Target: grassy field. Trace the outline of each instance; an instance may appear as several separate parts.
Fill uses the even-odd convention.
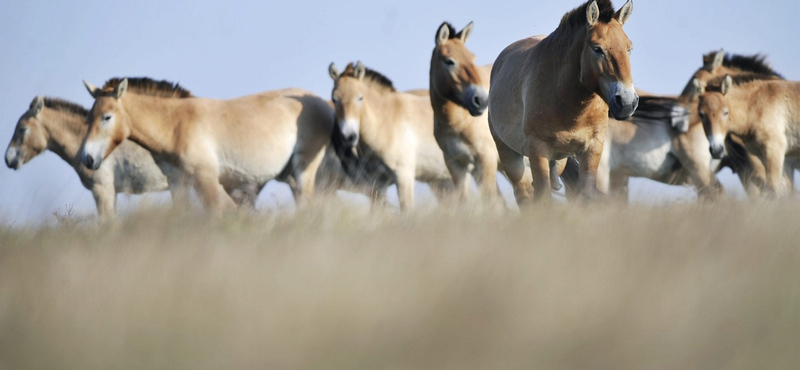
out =
[[[104,229],[63,217],[58,225],[33,229],[0,227],[0,369],[668,369],[800,369],[800,200],[767,202],[724,202],[719,204],[658,207],[596,205],[586,208],[559,205],[503,215],[486,215],[476,206],[420,210],[403,216],[388,210],[370,212],[336,203],[291,214],[241,214],[218,219],[161,210],[141,210]]]

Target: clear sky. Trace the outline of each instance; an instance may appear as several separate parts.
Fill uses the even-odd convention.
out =
[[[340,66],[357,59],[391,78],[399,90],[427,87],[430,55],[438,26],[446,19],[459,28],[474,20],[476,28],[467,44],[482,64],[489,64],[506,45],[523,37],[552,32],[565,12],[579,5],[581,1],[465,1],[455,2],[408,0],[400,2],[364,1],[208,1],[204,0],[138,1],[48,1],[0,1],[0,144],[4,153],[16,122],[35,95],[57,96],[88,106],[92,103],[80,80],[85,79],[97,85],[114,76],[146,76],[179,82],[200,97],[228,98],[290,86],[306,88],[328,98],[332,85],[326,69],[332,60]],[[776,69],[792,80],[800,79],[800,51],[796,38],[800,33],[800,5],[797,1],[707,0],[636,0],[632,17],[624,28],[635,45],[632,60],[636,87],[657,93],[678,94],[701,63],[701,54],[722,47],[736,53],[766,53]],[[53,153],[45,153],[16,172],[0,167],[0,220],[18,224],[45,219],[55,210],[72,204],[78,213],[93,214],[94,204],[90,192],[81,185],[75,172]],[[631,187],[636,200],[691,198],[692,190],[660,186],[648,181],[635,181]],[[271,184],[261,194],[258,207],[292,204],[287,186]],[[141,197],[119,196],[122,208],[141,202]],[[740,188],[730,175],[722,176],[728,189]]]

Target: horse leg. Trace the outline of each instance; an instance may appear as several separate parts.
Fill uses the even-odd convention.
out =
[[[533,198],[533,190],[530,179],[526,179],[525,172],[526,167],[524,161],[524,157],[509,147],[498,138],[495,138],[495,142],[498,153],[500,163],[500,167],[512,186],[517,203],[520,206],[531,202]]]
[[[629,190],[628,188],[629,178],[627,175],[620,173],[612,173],[610,177],[610,191],[608,194],[612,195],[616,199],[617,199],[624,203],[628,203],[629,199]]]
[[[497,183],[498,159],[496,148],[490,144],[485,144],[476,148],[477,154],[474,161],[475,168],[473,174],[480,191],[485,198],[492,201],[497,199],[501,199]]]
[[[398,198],[401,211],[407,211],[413,208],[414,204],[414,183],[415,179],[413,166],[411,169],[402,168],[395,170],[397,180],[396,182],[398,194]]]
[[[436,198],[438,203],[441,205],[448,201],[452,199],[453,194],[456,193],[457,188],[452,181],[447,180],[441,181],[430,182],[429,186],[432,192]],[[466,180],[466,173],[465,176],[465,182],[469,183]],[[460,193],[459,195],[463,197]]]
[[[217,171],[212,168],[202,167],[196,169],[192,172],[194,176],[194,183],[195,189],[206,207],[214,213],[220,213],[225,208],[233,208],[234,202],[224,190],[219,182],[219,176]]]
[[[115,215],[116,192],[114,186],[103,183],[99,183],[94,185],[91,190],[96,204],[99,222],[103,223],[114,219],[116,214]]]
[[[605,136],[604,131],[590,142],[586,150],[579,155],[580,169],[580,184],[581,191],[579,196],[579,200],[583,199],[586,200],[598,197],[600,194],[597,187],[597,175],[603,149]]]
[[[313,155],[298,153],[294,156],[294,167],[293,176],[296,182],[296,186],[294,190],[295,200],[300,208],[310,203],[314,196],[316,175],[325,153],[323,148]]]
[[[445,158],[448,169],[452,178],[452,182],[454,186],[452,189],[459,197],[463,202],[468,196],[470,183],[467,176],[469,172],[468,169],[469,161],[459,157],[452,158]],[[442,200],[438,194],[437,199]],[[444,197],[444,194],[439,194],[443,197]]]
[[[678,159],[683,167],[688,171],[697,192],[699,198],[706,200],[714,200],[724,195],[724,189],[718,185],[718,181],[711,170],[711,155],[709,151],[709,145],[701,126],[698,127],[691,129],[685,134],[677,136],[673,141],[673,153]]]
[[[778,143],[765,143],[762,147],[762,151],[763,155],[762,159],[765,166],[767,181],[766,187],[768,194],[766,195],[775,196],[779,196],[785,194],[784,172],[785,150],[785,143],[780,142]]]

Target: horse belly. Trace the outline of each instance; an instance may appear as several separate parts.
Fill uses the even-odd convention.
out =
[[[671,153],[671,146],[668,142],[656,147],[644,148],[636,147],[612,150],[611,168],[615,171],[621,170],[630,176],[654,179],[662,178],[670,173],[678,160]]]

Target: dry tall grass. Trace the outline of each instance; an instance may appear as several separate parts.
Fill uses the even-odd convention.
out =
[[[0,229],[0,369],[675,369],[800,368],[800,321],[800,202],[785,202],[619,208],[614,206],[534,208],[517,215],[481,216],[476,207],[419,211],[405,216],[386,211],[371,212],[334,205],[288,214],[230,216],[220,220],[151,210],[134,214],[107,230],[70,225],[36,229]]]

